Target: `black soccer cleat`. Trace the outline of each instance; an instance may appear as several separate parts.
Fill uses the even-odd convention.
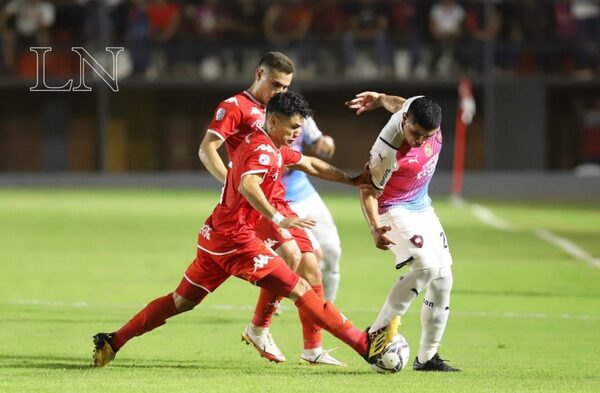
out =
[[[462,370],[452,367],[446,363],[444,359],[441,359],[437,352],[430,360],[424,363],[420,363],[417,356],[412,366],[414,371],[426,371],[449,372],[457,372]]]
[[[113,337],[113,333],[97,333],[93,338],[94,346],[93,363],[94,367],[103,367],[105,366],[114,359],[117,351],[113,349],[111,342]]]

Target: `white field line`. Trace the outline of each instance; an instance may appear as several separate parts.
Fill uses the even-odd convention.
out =
[[[562,250],[574,258],[585,262],[593,267],[600,268],[600,259],[594,257],[570,241],[546,230],[538,229],[531,231],[539,238]],[[506,221],[498,217],[489,209],[477,204],[471,204],[470,207],[471,212],[482,222],[496,229],[504,231],[514,231],[519,229]]]
[[[555,234],[551,232],[544,230],[536,230],[535,233],[538,237],[556,246],[575,258],[584,261],[590,265],[595,267],[600,268],[600,259],[595,258],[579,247],[570,241]]]
[[[518,319],[551,319],[574,320],[589,320],[591,321],[600,320],[600,315],[576,314],[563,313],[559,314],[554,314],[535,312],[497,312],[475,311],[462,311],[454,310],[451,317],[470,317],[493,318]],[[128,308],[138,308],[144,306],[139,304],[122,304],[55,301],[36,300],[32,299],[29,300],[0,301],[0,305],[23,305],[36,306],[44,308]],[[217,304],[199,305],[199,309],[206,308],[214,310],[237,312],[251,312],[255,306],[245,305]],[[375,307],[351,307],[342,309],[348,313],[371,313],[375,314],[380,310]],[[283,306],[282,309],[291,312],[294,307],[289,307]],[[408,312],[410,314],[418,314],[420,310],[416,309]]]
[[[477,204],[471,204],[470,207],[473,214],[482,222],[494,228],[504,231],[512,231],[516,229],[516,228],[506,221],[498,217],[489,209]]]

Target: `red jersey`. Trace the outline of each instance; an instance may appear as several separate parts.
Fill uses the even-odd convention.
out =
[[[265,106],[262,104],[247,91],[244,91],[223,101],[217,106],[212,120],[208,127],[207,132],[215,135],[221,139],[226,143],[229,160],[232,159],[233,153],[245,137],[249,134],[263,128],[265,119]]]
[[[262,174],[263,180],[260,187],[267,199],[271,200],[274,191],[282,176],[283,166],[298,164],[302,158],[302,154],[286,146],[277,149],[268,135],[263,129],[247,135],[238,146],[230,163],[220,202],[206,222],[207,227],[203,231],[211,232],[210,236],[216,237],[210,240],[214,247],[217,243],[219,250],[210,250],[217,252],[228,251],[240,244],[248,243],[256,238],[254,230],[256,222],[261,215],[250,204],[238,190],[242,176],[249,174]],[[217,238],[221,239],[213,242]]]

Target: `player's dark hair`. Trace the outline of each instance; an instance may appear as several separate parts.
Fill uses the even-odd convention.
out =
[[[292,91],[288,91],[275,94],[268,102],[266,108],[266,115],[277,114],[282,115],[287,117],[291,117],[298,114],[305,118],[312,116],[313,112],[303,95]]]
[[[426,130],[432,130],[436,129],[440,126],[442,117],[442,111],[440,105],[434,100],[428,96],[424,96],[416,99],[411,103],[407,112],[408,116],[411,117],[412,121]]]
[[[292,74],[294,71],[294,66],[292,61],[284,54],[280,52],[267,52],[261,59],[258,65],[259,67],[264,65],[265,66],[272,70],[276,70],[285,74]]]

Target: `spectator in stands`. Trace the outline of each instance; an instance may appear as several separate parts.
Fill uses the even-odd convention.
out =
[[[36,46],[48,46],[50,42],[50,38],[49,31],[55,20],[55,7],[51,2],[40,0],[12,0],[5,6],[3,15],[4,23],[3,43],[6,67],[12,70],[17,64],[19,55],[23,54],[27,56],[30,55],[29,48]]]
[[[460,41],[463,37],[463,28],[465,17],[465,12],[464,8],[453,0],[441,0],[432,6],[430,13],[430,32],[435,42],[433,49],[433,60],[432,64],[438,75],[447,76],[456,69],[457,61],[463,68],[465,64],[464,60],[463,51],[459,47]]]
[[[417,9],[413,0],[399,0],[391,2],[391,36],[394,47],[394,70],[397,77],[402,78],[408,77],[419,62],[420,58],[420,41],[419,32],[417,26],[418,22],[417,17]]]
[[[147,76],[151,77],[156,77],[166,70],[172,59],[172,46],[181,22],[181,11],[178,3],[170,0],[150,0],[147,6],[147,13],[149,25],[149,35],[151,47],[156,50],[152,56],[150,66],[147,72]]]
[[[227,13],[227,17],[224,21],[224,37],[227,41],[227,47],[230,51],[225,53],[225,59],[229,61],[234,70],[225,73],[234,74],[234,76],[251,74],[254,70],[264,50],[263,46],[265,41],[263,27],[263,9],[258,0],[236,0],[228,4],[230,5]]]
[[[497,54],[499,53],[498,46],[499,35],[502,24],[502,16],[498,8],[497,4],[491,3],[485,0],[478,0],[469,3],[466,14],[465,25],[465,29],[468,35],[469,57],[469,68],[480,72],[483,71],[484,59],[484,48],[487,42],[494,41],[494,64],[497,64],[499,60]],[[490,13],[488,21],[488,6]]]
[[[266,10],[263,22],[263,30],[268,44],[271,50],[275,50],[289,54],[290,58],[298,65],[298,77],[312,76],[312,61],[310,44],[308,40],[308,31],[312,23],[313,16],[312,9],[306,0],[283,0],[285,1],[272,2]]]
[[[515,3],[517,21],[522,37],[522,45],[519,58],[518,71],[522,73],[533,73],[541,71],[552,71],[553,64],[552,59],[552,29],[553,9],[542,3],[536,0],[521,0]]]
[[[562,73],[569,73],[573,71],[575,66],[575,50],[574,46],[576,39],[575,21],[573,16],[571,4],[573,0],[555,0],[553,6],[554,15],[553,19],[554,25],[554,36],[556,48],[554,57]]]
[[[227,11],[230,9],[225,5],[228,3],[215,0],[202,0],[196,4],[187,7],[186,16],[194,27],[195,33],[195,40],[191,41],[188,40],[184,48],[179,54],[179,58],[192,58],[200,61],[199,73],[202,78],[209,79],[215,79],[221,76],[224,68],[222,62],[222,58],[223,52],[228,50],[230,43],[223,41],[227,28]]]
[[[314,50],[319,54],[316,56],[319,60],[317,67],[317,71],[318,75],[334,76],[340,73],[345,65],[340,60],[342,56],[340,43],[346,27],[347,17],[344,7],[341,0],[319,0],[313,4],[313,21],[310,33],[310,40],[312,41]]]
[[[125,41],[131,53],[133,68],[133,74],[137,75],[145,73],[150,61],[150,23],[146,5],[144,0],[132,0],[128,15],[125,37]]]
[[[591,76],[595,72],[600,71],[600,1],[596,0],[572,0],[572,12],[575,22],[576,37],[578,41],[576,61],[579,75],[587,77]]]
[[[389,41],[388,32],[390,24],[390,10],[388,4],[374,0],[356,0],[347,2],[346,11],[348,18],[346,31],[343,38],[343,48],[348,76],[373,77],[390,75],[392,68],[391,51]],[[376,68],[372,67],[374,63],[357,51],[360,47],[370,50],[375,49]]]

